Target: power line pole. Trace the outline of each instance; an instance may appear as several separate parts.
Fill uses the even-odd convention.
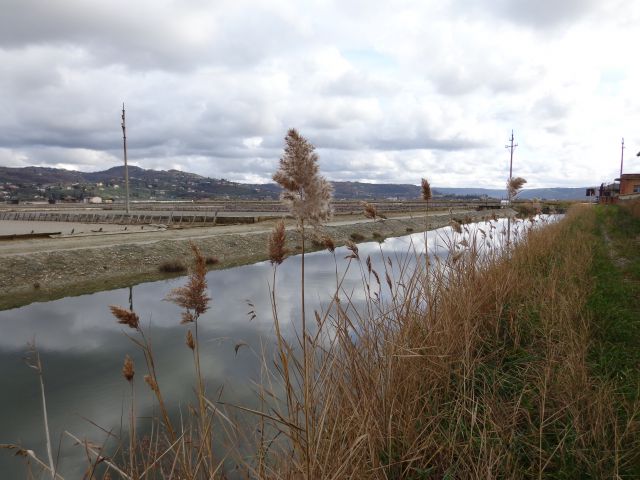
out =
[[[126,131],[125,114],[125,107],[123,102],[122,109],[122,121],[121,125],[123,134],[124,163],[125,181],[125,187],[126,195],[125,204],[126,214],[130,214],[129,203],[129,178],[128,174],[127,153]]]
[[[513,154],[514,150],[518,145],[514,143],[514,134],[512,129],[510,140],[510,144],[505,146],[505,148],[509,148],[510,150],[509,178],[507,184],[507,195],[509,207],[511,209],[512,195],[511,183],[512,179],[512,174]],[[511,230],[511,216],[509,215],[507,219],[507,247],[509,248],[511,244],[510,238]]]
[[[620,175],[620,179],[621,179],[623,172],[624,151],[625,147],[626,148],[624,145],[624,138],[622,138],[621,149],[621,156]]]
[[[505,148],[509,148],[510,150],[510,157],[509,178],[509,182],[511,182],[512,178],[512,170],[513,156],[514,150],[518,145],[519,144],[514,144],[514,134],[512,129],[510,140],[510,144],[509,145],[505,145]],[[511,195],[509,194],[508,193],[509,201],[511,200]]]

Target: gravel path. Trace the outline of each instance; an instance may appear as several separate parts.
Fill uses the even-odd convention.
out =
[[[219,261],[214,268],[223,268],[265,260],[267,239],[274,222],[270,221],[255,224],[167,230],[142,233],[136,230],[120,233],[104,232],[92,235],[26,240],[0,241],[0,309],[11,308],[28,303],[126,286],[167,277],[158,270],[164,262],[187,262],[190,254],[189,243],[194,242],[206,256],[215,257]],[[336,245],[343,245],[354,232],[363,235],[366,241],[423,231],[425,226],[424,216],[401,216],[375,222],[354,217],[348,218],[341,217],[323,227],[323,232],[333,236]],[[428,228],[433,229],[446,225],[450,220],[449,213],[436,212],[428,214]],[[491,212],[464,211],[453,213],[454,217],[478,220],[490,216]],[[291,252],[299,252],[298,238],[291,223],[287,235],[288,247]]]

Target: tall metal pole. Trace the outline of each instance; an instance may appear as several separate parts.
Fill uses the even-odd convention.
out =
[[[505,148],[509,148],[510,150],[510,157],[509,176],[508,181],[511,182],[512,178],[512,170],[513,156],[514,148],[518,146],[518,144],[514,144],[514,133],[512,129],[510,140],[510,144],[505,146]],[[508,198],[510,202],[511,200],[511,196],[508,190]]]
[[[621,156],[620,175],[620,179],[621,179],[623,172],[624,151],[625,148],[624,143],[624,138],[622,138],[621,149]]]
[[[507,185],[507,193],[509,208],[511,208],[511,204],[512,198],[510,185],[511,185],[512,176],[512,172],[513,156],[514,148],[518,146],[517,144],[514,144],[514,134],[512,129],[510,140],[510,144],[504,147],[510,149],[510,158],[509,173],[509,177]],[[507,218],[507,248],[509,248],[511,244],[510,242],[511,224],[511,218],[510,214]]]
[[[123,133],[124,162],[125,182],[125,187],[126,195],[125,204],[126,214],[130,214],[129,203],[129,178],[128,174],[127,153],[126,133],[125,112],[125,107],[123,102],[122,109],[122,121],[121,125]]]

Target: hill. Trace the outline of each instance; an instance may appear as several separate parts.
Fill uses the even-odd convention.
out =
[[[27,200],[72,198],[79,199],[91,196],[118,198],[122,197],[124,166],[117,166],[103,171],[87,172],[41,167],[28,167],[20,168],[0,167],[0,198]],[[131,166],[129,171],[131,199],[155,199],[159,200],[217,198],[262,199],[273,199],[278,197],[281,188],[275,184],[246,184],[202,176],[197,174],[175,170],[154,170]],[[333,182],[335,199],[413,199],[421,197],[420,187],[412,184],[378,184],[344,181]],[[433,187],[434,197],[457,198],[505,198],[505,191],[497,189]],[[519,198],[526,199],[583,200],[585,188],[524,189]]]

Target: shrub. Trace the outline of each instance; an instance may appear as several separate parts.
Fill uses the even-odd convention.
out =
[[[217,257],[213,256],[206,256],[205,259],[205,264],[209,266],[216,265],[220,263],[220,261]]]
[[[177,260],[171,260],[163,263],[159,266],[159,271],[163,273],[181,273],[186,271],[186,266],[181,262]]]

